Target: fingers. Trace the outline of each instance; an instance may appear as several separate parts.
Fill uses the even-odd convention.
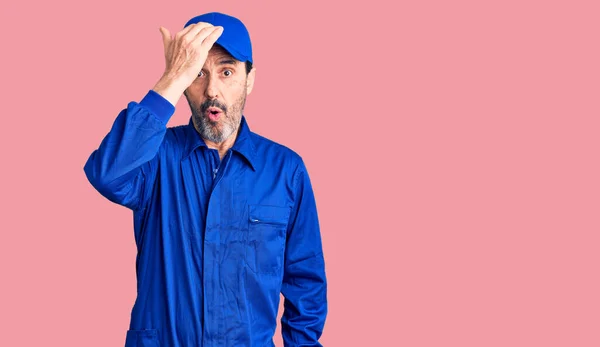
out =
[[[198,44],[198,46],[201,46],[204,41],[213,33],[218,31],[223,32],[223,27],[219,26],[215,27],[206,27],[199,31],[195,38],[194,37],[194,42]],[[219,38],[220,34],[216,37]]]
[[[214,30],[203,40],[201,45],[203,49],[206,49],[207,51],[213,46],[216,41],[221,35],[223,33],[224,29],[223,27],[218,27]]]
[[[178,32],[173,35],[164,27],[160,27],[160,31],[163,38],[163,42],[165,46],[165,58],[166,62],[165,75],[172,75],[183,79],[184,83],[190,83],[196,78],[206,59],[211,48],[224,31],[223,27],[216,27],[209,23],[200,22],[189,26]]]
[[[160,32],[163,39],[163,43],[165,47],[167,47],[172,38],[170,32],[165,28],[161,26],[159,29]]]
[[[213,27],[213,25],[209,23],[203,22],[199,22],[190,25],[185,28],[176,34],[176,39],[177,39],[186,44],[192,43],[195,39],[198,32],[205,28],[209,27]]]
[[[166,48],[170,41],[174,40],[182,42],[184,45],[192,43],[203,45],[203,41],[208,38],[210,39],[205,46],[211,47],[221,34],[223,31],[223,27],[216,27],[209,23],[203,22],[199,22],[187,26],[187,27],[175,34],[174,39],[166,28],[160,27],[161,34],[163,35],[163,41]]]
[[[181,38],[183,37],[196,27],[197,25],[201,23],[202,22],[198,23],[192,24],[186,27],[177,33],[176,33],[175,37],[177,38]]]
[[[196,37],[199,32],[207,28],[214,28],[214,26],[212,24],[203,22],[200,22],[193,25],[193,28],[190,29],[187,35],[188,36],[193,39],[195,37]]]

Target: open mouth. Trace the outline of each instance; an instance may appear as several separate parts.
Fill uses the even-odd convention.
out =
[[[215,121],[219,119],[223,113],[220,108],[215,107],[211,107],[207,109],[205,113],[208,118],[213,121]]]

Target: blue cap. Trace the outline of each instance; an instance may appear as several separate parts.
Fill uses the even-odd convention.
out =
[[[232,16],[217,12],[212,12],[197,16],[191,19],[185,24],[184,28],[192,24],[203,22],[209,23],[215,26],[221,26],[224,28],[223,32],[216,42],[231,54],[236,59],[242,62],[249,61],[253,64],[252,57],[252,49],[250,37],[248,31],[243,23],[238,19]]]

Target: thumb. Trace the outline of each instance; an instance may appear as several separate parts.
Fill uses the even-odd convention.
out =
[[[169,31],[165,28],[161,26],[159,29],[163,39],[163,43],[165,47],[166,48],[171,40],[171,35]]]

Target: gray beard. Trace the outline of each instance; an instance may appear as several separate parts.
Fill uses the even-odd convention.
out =
[[[222,130],[218,128],[216,123],[214,123],[204,116],[197,113],[198,112],[193,112],[194,121],[197,130],[200,134],[202,138],[216,143],[220,143],[226,140],[236,131],[239,126],[239,120],[237,125],[233,123],[227,114],[223,114],[223,125]],[[241,115],[239,118],[241,119]]]
[[[192,115],[195,126],[201,137],[212,142],[219,143],[224,141],[237,131],[241,123],[242,115],[246,100],[246,94],[244,89],[244,92],[234,105],[222,115],[222,120],[223,128],[221,129],[217,128],[217,123],[213,123],[210,119],[202,114],[201,107],[194,108],[188,98],[188,103],[192,111]]]

